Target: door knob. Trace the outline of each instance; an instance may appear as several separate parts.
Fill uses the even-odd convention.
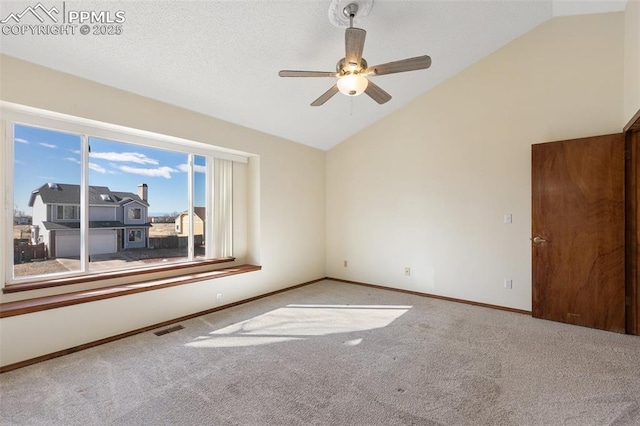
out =
[[[547,241],[544,239],[538,236],[537,236],[533,238],[533,242],[536,244],[546,243]]]

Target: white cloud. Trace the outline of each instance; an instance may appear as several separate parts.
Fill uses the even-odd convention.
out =
[[[197,173],[206,173],[206,166],[200,165],[194,165],[194,172]],[[183,172],[188,172],[188,164],[180,164],[179,166],[178,164],[178,169]]]
[[[38,144],[44,147],[52,149],[56,149],[57,147],[56,145],[42,142]]]
[[[81,164],[81,161],[79,159],[71,157],[65,157],[64,159],[68,161],[75,162],[73,163]]]
[[[105,174],[107,172],[105,168],[95,163],[93,163],[89,162],[89,169],[90,169],[99,173]]]
[[[136,174],[153,177],[162,177],[167,179],[171,179],[171,173],[179,172],[178,170],[165,166],[151,169],[145,168],[138,168],[124,165],[126,166],[119,166],[118,169],[126,173]]]
[[[148,164],[155,165],[159,164],[157,160],[150,158],[145,155],[141,153],[133,152],[93,152],[89,154],[91,158],[101,159],[110,161],[119,162],[129,162],[139,164]]]
[[[20,138],[14,138],[14,141],[18,143],[26,144],[30,144],[29,143],[26,139]]]

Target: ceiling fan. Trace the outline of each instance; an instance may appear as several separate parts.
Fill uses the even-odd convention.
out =
[[[365,30],[353,27],[353,20],[358,10],[358,4],[350,3],[343,9],[343,13],[349,20],[349,25],[345,33],[345,57],[339,60],[336,66],[336,72],[285,70],[279,72],[279,77],[331,77],[338,78],[337,83],[310,104],[313,106],[321,106],[339,91],[348,96],[357,96],[364,92],[375,101],[381,105],[391,100],[391,95],[369,80],[368,77],[430,68],[431,58],[427,55],[410,58],[369,67],[366,60],[362,56],[366,34]]]

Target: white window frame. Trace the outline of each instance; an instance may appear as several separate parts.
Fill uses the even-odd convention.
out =
[[[211,182],[213,178],[213,167],[214,159],[222,159],[246,164],[252,154],[229,149],[205,143],[73,116],[7,102],[0,100],[0,120],[4,123],[5,168],[5,229],[6,235],[1,256],[5,271],[5,286],[33,280],[45,281],[54,277],[46,275],[13,278],[13,239],[12,235],[13,221],[13,207],[14,171],[13,155],[14,143],[14,124],[42,128],[80,135],[82,139],[82,170],[81,177],[82,185],[80,209],[81,230],[80,234],[82,263],[80,271],[74,271],[63,275],[71,277],[92,275],[89,265],[88,254],[89,241],[88,228],[88,155],[89,137],[94,137],[153,148],[182,152],[189,155],[189,212],[193,216],[193,157],[197,155],[207,158],[207,170],[206,209],[209,220],[205,223],[207,239],[205,247],[205,260],[213,260],[213,216],[214,212]],[[195,261],[193,250],[193,223],[190,218],[190,229],[188,258],[191,262]]]

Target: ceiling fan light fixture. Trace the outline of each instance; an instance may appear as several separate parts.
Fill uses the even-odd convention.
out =
[[[337,84],[339,91],[345,95],[350,96],[357,96],[361,94],[365,91],[368,86],[369,81],[364,75],[360,74],[351,73],[343,76],[338,79]]]

